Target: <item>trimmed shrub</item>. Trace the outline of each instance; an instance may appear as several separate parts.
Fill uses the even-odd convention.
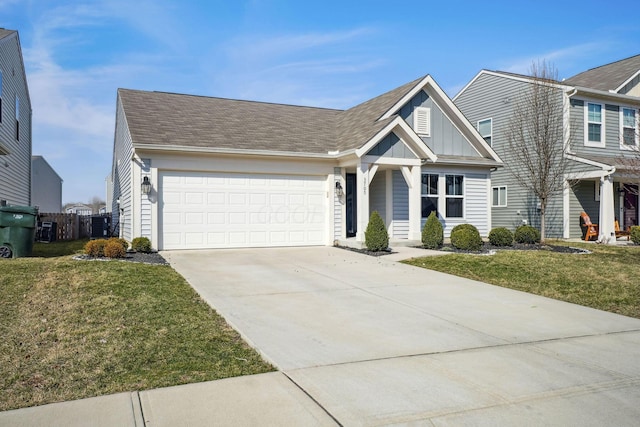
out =
[[[514,238],[511,231],[504,227],[498,227],[491,230],[488,236],[489,241],[492,245],[500,247],[505,246],[512,246]]]
[[[129,247],[129,244],[125,239],[113,237],[109,239],[108,238],[108,242],[115,242],[121,245],[126,253]]]
[[[631,226],[630,231],[630,240],[634,242],[634,244],[639,245],[640,245],[640,226]]]
[[[388,249],[389,237],[384,222],[377,211],[374,211],[371,215],[365,234],[365,244],[367,248],[372,251],[379,251]]]
[[[459,224],[452,229],[450,237],[452,246],[460,250],[479,251],[483,245],[482,239],[476,227],[470,224]]]
[[[84,250],[86,254],[92,257],[104,257],[104,248],[107,242],[107,239],[98,239],[96,240],[91,240],[85,245]]]
[[[148,253],[151,252],[151,244],[150,240],[146,237],[137,237],[132,240],[132,249],[138,252]]]
[[[522,225],[517,228],[514,234],[514,239],[516,243],[527,244],[534,244],[539,243],[541,238],[540,233],[537,229],[531,226],[527,225]]]
[[[424,248],[431,249],[437,249],[441,247],[443,243],[444,238],[443,227],[436,214],[433,210],[428,217],[424,226],[422,230],[422,243]]]
[[[112,258],[121,258],[125,256],[126,251],[123,247],[122,243],[117,240],[119,239],[109,239],[104,246],[103,252],[105,257]]]

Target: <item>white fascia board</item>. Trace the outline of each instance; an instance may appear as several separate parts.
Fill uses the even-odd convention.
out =
[[[235,155],[260,156],[287,157],[304,158],[325,159],[330,160],[350,154],[347,152],[333,154],[313,153],[287,152],[283,151],[257,150],[234,149],[224,148],[200,147],[173,145],[159,145],[137,144],[133,144],[134,150],[145,151],[164,151],[173,152],[196,153],[222,154]]]
[[[429,75],[427,75],[412,89],[403,97],[398,101],[378,119],[378,121],[386,119],[392,116],[410,100],[421,90],[430,82],[434,82],[432,77]]]
[[[566,154],[565,157],[570,160],[596,167],[600,168],[605,171],[611,170],[614,166],[583,158],[573,154]]]
[[[575,96],[584,97],[592,97],[596,98],[614,100],[614,101],[627,103],[638,106],[640,103],[640,98],[638,97],[620,94],[612,92],[599,90],[584,87],[574,86],[574,92],[569,95],[571,97]]]
[[[515,75],[507,73],[496,71],[492,71],[482,70],[485,74],[503,78],[511,79],[511,80],[533,84],[537,81],[534,77],[523,75]],[[559,82],[555,83],[548,83],[549,86],[557,89],[566,90],[571,88],[574,86],[566,85]]]
[[[481,76],[486,73],[488,72],[484,69],[479,72],[452,98],[453,102],[469,87]]]
[[[358,157],[362,157],[368,153],[373,147],[385,137],[392,132],[400,133],[399,137],[416,155],[419,158],[427,158],[435,162],[437,157],[424,143],[407,123],[401,117],[397,117],[389,123],[365,144],[361,147],[356,149],[355,153]]]
[[[639,70],[626,80],[619,86],[615,89],[614,88],[614,92],[618,92],[626,85],[630,82],[640,74],[640,70]]]

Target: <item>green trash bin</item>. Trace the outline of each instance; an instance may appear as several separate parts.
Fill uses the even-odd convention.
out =
[[[27,206],[2,206],[0,209],[0,258],[16,258],[30,255],[32,251],[35,238],[38,209]]]

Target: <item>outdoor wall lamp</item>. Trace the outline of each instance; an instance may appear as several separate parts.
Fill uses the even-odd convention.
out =
[[[141,190],[143,194],[147,195],[150,193],[151,189],[151,184],[148,176],[145,176],[141,185]]]
[[[335,186],[335,193],[338,198],[341,198],[343,195],[344,194],[342,186],[340,182],[338,181],[336,181]]]

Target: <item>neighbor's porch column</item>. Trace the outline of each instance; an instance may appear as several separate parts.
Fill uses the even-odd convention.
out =
[[[422,213],[421,206],[421,166],[412,166],[410,172],[409,199],[409,230],[408,239],[421,241],[421,217]]]
[[[356,180],[357,202],[357,226],[356,241],[361,242],[365,242],[365,232],[368,224],[369,216],[369,164],[364,162],[359,162],[359,163],[356,169]]]
[[[601,188],[600,196],[599,229],[599,235],[598,240],[603,243],[615,243],[616,239],[615,234],[615,222],[614,201],[613,180],[610,174],[601,178],[600,182]]]

